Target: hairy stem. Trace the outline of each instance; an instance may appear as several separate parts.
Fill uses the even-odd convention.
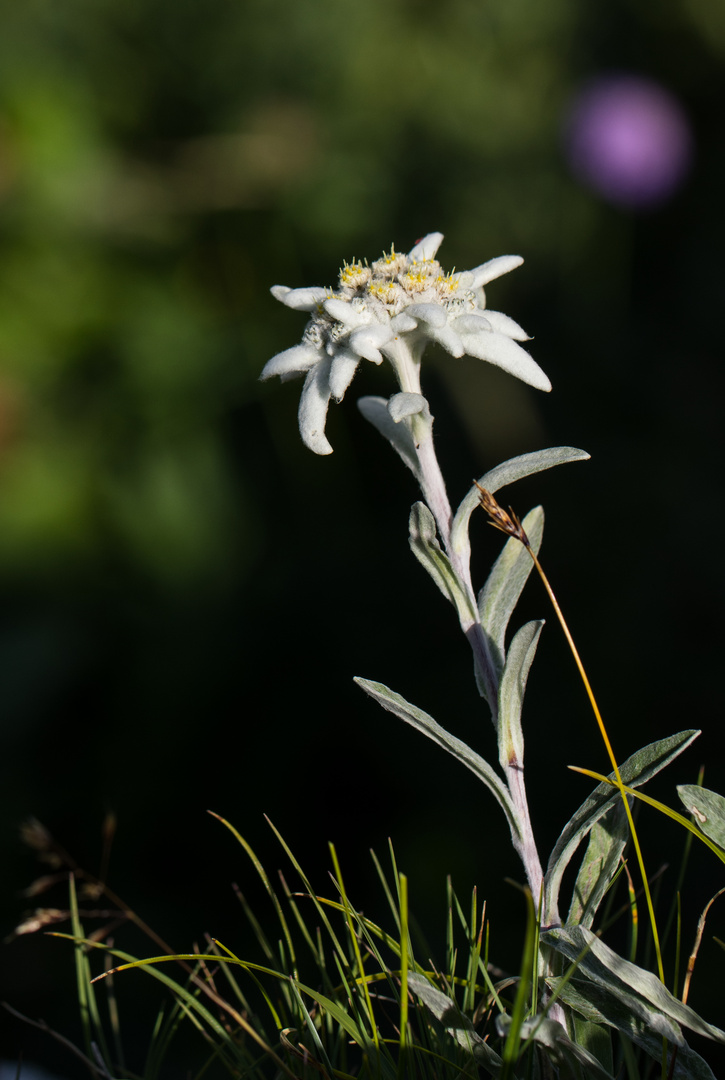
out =
[[[452,514],[444,480],[435,451],[432,432],[432,422],[412,424],[418,458],[422,495],[435,518],[441,543],[456,573],[468,592],[472,612],[477,612],[477,602],[471,579],[469,564],[453,551],[450,542]],[[508,766],[504,772],[516,811],[521,837],[513,837],[514,846],[522,862],[531,892],[537,903],[542,891],[543,872],[535,840],[530,816],[522,766]],[[478,683],[482,688],[490,706],[495,727],[498,728],[498,701],[499,679],[492,657],[489,641],[478,617],[461,618],[461,627],[468,640],[473,653]],[[544,912],[545,925],[550,921],[548,912]]]
[[[490,705],[494,727],[498,731],[498,702],[499,680],[488,638],[480,622],[476,597],[471,578],[469,560],[454,551],[451,544],[452,511],[433,441],[433,417],[427,412],[413,415],[408,420],[415,447],[418,464],[417,476],[424,499],[435,519],[440,541],[458,578],[468,594],[470,614],[460,616],[461,627],[473,652],[477,684]],[[514,846],[522,861],[529,887],[537,903],[541,893],[543,874],[531,823],[522,767],[509,766],[506,770],[506,778],[516,812],[520,835],[512,837]],[[393,366],[402,392],[422,395],[420,380],[420,363],[422,347],[417,351],[398,338],[383,350]]]

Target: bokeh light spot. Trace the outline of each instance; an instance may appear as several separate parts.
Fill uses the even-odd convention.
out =
[[[579,180],[613,203],[638,209],[659,206],[673,195],[687,174],[693,155],[693,138],[686,114],[676,98],[658,83],[640,76],[619,74],[600,77],[583,88],[571,104],[564,125],[565,146],[569,165]]]

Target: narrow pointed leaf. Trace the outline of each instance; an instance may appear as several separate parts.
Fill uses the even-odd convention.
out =
[[[544,882],[547,911],[557,910],[560,886],[563,875],[570,860],[588,831],[621,797],[619,790],[607,783],[601,783],[577,810],[563,830],[550,856]],[[620,773],[623,783],[634,788],[641,786],[654,776],[686,749],[700,734],[699,730],[689,729],[667,738],[649,744],[635,753],[620,766]],[[615,780],[613,773],[610,779]]]
[[[681,1025],[718,1042],[725,1043],[725,1032],[703,1020],[694,1010],[674,997],[657,976],[622,958],[591,931],[583,927],[555,927],[542,933],[541,940],[578,964],[577,972],[619,997],[629,995],[631,1010],[651,1024],[659,1023],[658,1016],[668,1021],[657,1028],[665,1037],[679,1043],[683,1041],[681,1035],[665,1034],[668,1024]]]
[[[645,1021],[634,1015],[625,999],[591,982],[574,978],[567,982],[562,978],[546,979],[548,985],[557,993],[559,999],[591,1023],[604,1024],[619,1031],[623,1036],[642,1049],[656,1061],[660,1063],[662,1056],[662,1036],[653,1031]],[[715,1080],[714,1075],[705,1061],[683,1041],[678,1047],[672,1080]],[[667,1075],[670,1075],[673,1047],[669,1047]]]
[[[520,541],[510,538],[505,544],[500,555],[496,561],[483,588],[480,593],[478,603],[481,622],[490,642],[492,656],[499,675],[503,669],[505,654],[505,636],[511,616],[533,567],[533,561],[529,553]],[[522,523],[534,551],[538,555],[543,537],[544,517],[543,507],[536,507],[527,514]]]
[[[505,486],[519,480],[557,465],[577,461],[589,460],[590,455],[585,451],[571,447],[554,447],[519,456],[508,460],[487,473],[479,480],[480,485],[493,494]],[[451,540],[452,550],[466,559],[470,558],[470,545],[468,533],[470,516],[479,502],[478,490],[474,484],[462,501],[454,517],[451,532]]]
[[[409,521],[409,540],[412,551],[431,576],[441,591],[455,606],[460,620],[469,623],[477,618],[477,614],[468,591],[455,572],[448,557],[442,550],[436,535],[435,519],[427,506],[421,502],[417,502],[411,509]]]
[[[307,374],[300,398],[298,410],[298,420],[301,437],[306,446],[314,452],[322,456],[332,454],[332,448],[325,434],[325,425],[331,394],[330,384],[331,358],[320,360]]]
[[[693,816],[700,830],[720,847],[725,850],[725,798],[713,791],[694,785],[679,785],[677,789],[678,796],[686,808]]]
[[[429,404],[423,395],[416,393],[405,393],[401,392],[392,396],[388,402],[388,412],[396,424],[407,417],[412,415],[423,414],[429,419],[431,419]]]
[[[537,389],[547,392],[551,390],[551,382],[530,354],[511,337],[504,333],[499,333],[494,330],[471,334],[463,334],[462,342],[468,355],[487,361]]]
[[[501,680],[499,691],[499,722],[498,726],[499,760],[503,769],[513,766],[522,768],[524,757],[524,742],[521,721],[524,695],[529,671],[534,658],[540,634],[544,624],[543,621],[533,621],[522,627],[515,636],[511,644]]]
[[[408,702],[383,684],[357,677],[353,680],[383,707],[421,732],[461,762],[481,780],[492,793],[505,813],[513,836],[520,841],[520,836],[514,809],[508,789],[491,765],[464,743],[441,727],[432,717]]]
[[[562,1059],[568,1059],[569,1064],[583,1066],[586,1070],[585,1076],[602,1080],[614,1080],[611,1073],[602,1066],[598,1059],[583,1047],[572,1041],[561,1024],[547,1017],[537,1016],[524,1021],[521,1028],[521,1041],[531,1040],[545,1047],[550,1053],[555,1064],[560,1064]],[[500,1034],[505,1035],[511,1025],[511,1017],[505,1014],[497,1016],[496,1025]],[[578,1074],[575,1066],[572,1070],[573,1075]]]
[[[443,239],[443,234],[439,232],[434,232],[427,235],[417,242],[408,254],[408,258],[413,262],[430,260],[434,258]]]
[[[609,811],[602,820],[594,824],[589,835],[589,842],[574,887],[567,923],[581,925],[591,928],[598,909],[617,870],[629,836],[628,822],[621,799]]]
[[[469,272],[472,276],[471,288],[479,288],[493,280],[507,273],[521,265],[524,261],[522,257],[517,255],[505,255],[493,258]]]
[[[445,1029],[462,1048],[470,1053],[475,1061],[493,1076],[497,1076],[502,1066],[502,1060],[476,1032],[470,1019],[461,1012],[456,1003],[436,987],[426,977],[411,973],[408,977],[408,986],[435,1018],[441,1022]]]
[[[575,1042],[594,1056],[602,1067],[610,1073],[614,1073],[614,1059],[611,1029],[600,1023],[593,1023],[573,1014],[571,1018],[573,1022]]]
[[[363,396],[356,402],[361,413],[379,432],[383,437],[387,439],[416,478],[420,481],[420,476],[417,455],[413,438],[406,423],[395,423],[388,410],[388,400],[382,397],[370,396]]]

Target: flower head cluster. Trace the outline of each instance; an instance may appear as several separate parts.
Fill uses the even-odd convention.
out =
[[[333,452],[323,430],[330,399],[341,401],[362,358],[379,365],[385,357],[394,367],[401,391],[420,395],[419,364],[425,344],[435,341],[454,357],[468,355],[490,362],[537,388],[548,391],[551,387],[545,374],[518,342],[529,338],[519,325],[506,315],[486,308],[484,285],[523,263],[519,256],[501,256],[470,271],[445,274],[435,257],[443,236],[433,232],[418,242],[406,256],[392,251],[370,265],[356,261],[342,266],[337,289],[272,287],[272,294],[286,306],[311,313],[301,344],[275,355],[262,370],[261,379],[279,375],[283,380],[306,374],[299,410],[300,431],[305,444],[319,455]]]

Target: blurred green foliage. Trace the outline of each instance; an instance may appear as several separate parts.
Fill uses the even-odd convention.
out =
[[[628,18],[654,47],[644,49],[650,71],[698,94],[697,71],[673,67],[673,35],[689,37],[691,51],[723,48],[723,27],[717,4],[670,3],[666,17],[635,3],[607,9],[564,0],[538,5],[532,0],[368,3],[208,2],[33,0],[4,9],[0,39],[0,337],[2,473],[0,488],[0,559],[5,570],[30,575],[101,558],[109,543],[162,580],[232,573],[243,515],[220,425],[230,405],[256,398],[255,376],[266,356],[295,337],[299,329],[273,313],[265,291],[277,278],[297,285],[333,272],[344,256],[375,255],[392,241],[403,247],[433,227],[447,232],[446,249],[462,267],[502,251],[521,250],[549,277],[592,257],[603,208],[569,178],[562,159],[559,135],[562,110],[579,82],[596,64],[598,37]],[[517,288],[536,290],[531,274]]]
[[[708,0],[547,0],[79,0],[23,0],[0,10],[0,701],[4,723],[2,848],[12,881],[28,872],[16,852],[16,821],[32,810],[85,837],[110,803],[137,847],[120,876],[167,916],[168,875],[179,885],[199,818],[208,804],[232,819],[288,803],[314,820],[334,806],[339,829],[403,834],[396,846],[429,884],[443,879],[455,848],[458,867],[473,875],[478,831],[420,850],[434,824],[404,819],[405,791],[396,761],[405,760],[411,783],[426,753],[354,697],[348,676],[358,673],[386,680],[452,726],[449,682],[469,670],[453,627],[445,627],[433,663],[419,651],[439,631],[425,595],[416,611],[422,637],[406,653],[398,622],[379,615],[389,582],[408,576],[423,591],[405,552],[404,524],[413,489],[355,414],[356,384],[331,418],[334,457],[322,463],[302,448],[296,428],[297,388],[257,384],[265,360],[298,340],[304,323],[269,297],[271,284],[329,284],[345,257],[375,257],[392,243],[404,250],[429,230],[445,232],[442,263],[462,269],[508,251],[524,254],[527,265],[492,288],[490,300],[538,336],[532,351],[556,385],[547,401],[473,361],[431,363],[442,454],[460,491],[497,458],[559,441],[595,450],[588,495],[576,479],[576,510],[547,541],[582,617],[597,612],[605,684],[611,643],[632,663],[621,679],[661,657],[620,614],[633,599],[656,620],[704,618],[704,632],[716,624],[703,590],[725,588],[690,564],[671,579],[671,552],[644,542],[617,563],[610,549],[627,543],[643,493],[655,521],[670,512],[672,488],[710,454],[711,472],[697,474],[695,495],[707,499],[722,468],[719,369],[710,327],[721,293],[725,8]],[[648,218],[632,219],[578,186],[567,171],[560,138],[563,110],[583,80],[611,67],[633,69],[658,79],[680,97],[693,122],[698,156],[691,179],[672,204]],[[663,734],[660,710],[693,705],[684,656],[659,687],[611,696],[656,737]],[[372,793],[362,816],[334,754],[356,708],[372,734],[359,742],[360,770]],[[32,1000],[55,991],[16,954],[7,978]],[[715,642],[701,650],[703,708],[718,685]],[[614,491],[618,511],[601,543],[576,524],[598,520]],[[326,676],[330,702],[311,713],[304,696]],[[358,375],[361,391],[391,392],[382,373]],[[646,446],[660,466],[637,486]],[[673,543],[684,551],[690,527],[673,522]],[[3,922],[11,927],[19,905],[8,896]],[[556,481],[550,488],[555,506],[570,506]]]

